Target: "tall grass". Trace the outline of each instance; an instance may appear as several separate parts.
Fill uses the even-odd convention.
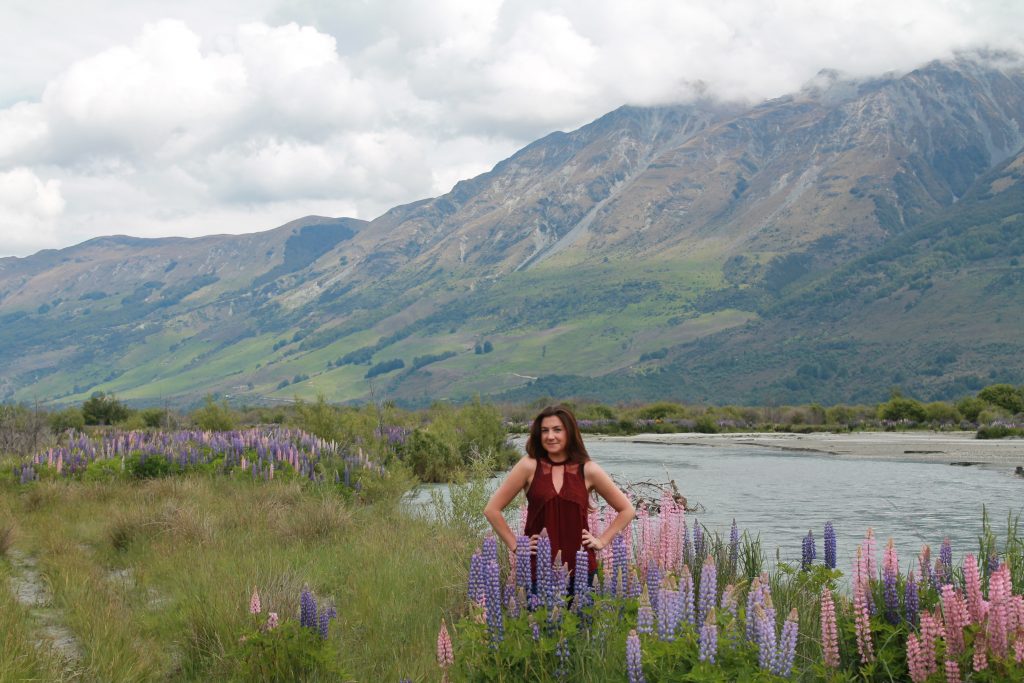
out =
[[[358,507],[329,490],[311,490],[293,482],[256,483],[222,478],[178,477],[140,482],[42,482],[2,491],[10,519],[18,524],[17,548],[38,560],[38,568],[52,590],[53,608],[77,639],[82,659],[71,669],[31,644],[41,636],[24,609],[8,609],[10,595],[4,591],[0,621],[5,637],[0,668],[0,680],[80,678],[105,681],[208,680],[234,677],[232,651],[254,623],[246,608],[254,586],[259,588],[265,609],[290,619],[298,613],[298,597],[304,585],[336,605],[339,616],[330,633],[340,657],[339,668],[359,681],[422,679],[436,671],[432,653],[440,615],[458,616],[466,580],[466,566],[471,549],[466,535],[403,513],[393,499]],[[5,577],[13,568],[0,564]]]

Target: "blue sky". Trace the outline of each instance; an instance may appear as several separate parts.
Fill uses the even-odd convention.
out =
[[[66,247],[98,235],[181,236],[262,231],[307,214],[373,218],[392,206],[447,192],[457,180],[484,172],[525,144],[553,130],[571,130],[623,104],[660,104],[687,101],[699,91],[723,98],[757,101],[795,91],[825,67],[854,78],[904,71],[959,50],[990,48],[1023,51],[1024,3],[1017,1],[922,0],[845,2],[700,0],[608,1],[473,0],[320,2],[316,0],[180,0],[170,3],[147,0],[9,0],[0,6],[0,229],[0,256],[24,256],[40,249]]]

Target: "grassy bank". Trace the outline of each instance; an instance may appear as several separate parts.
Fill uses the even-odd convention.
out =
[[[332,602],[339,614],[328,635],[338,668],[355,681],[423,679],[437,670],[432,655],[439,617],[462,605],[470,547],[467,536],[400,512],[394,498],[363,507],[346,502],[331,489],[313,490],[297,482],[257,482],[194,476],[132,482],[41,481],[27,486],[4,486],[0,511],[0,531],[11,528],[13,540],[0,563],[0,577],[25,576],[15,557],[28,558],[37,568],[39,589],[50,593],[48,610],[20,605],[7,590],[0,598],[0,625],[5,635],[0,661],[0,680],[229,680],[241,677],[236,656],[240,638],[255,628],[248,606],[253,587],[259,587],[264,612],[275,611],[285,620],[298,615],[300,593],[306,586],[324,603]],[[47,623],[58,623],[74,636],[72,655],[33,645],[46,640]]]

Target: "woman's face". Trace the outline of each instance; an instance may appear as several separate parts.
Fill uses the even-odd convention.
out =
[[[542,445],[550,458],[557,460],[566,455],[566,449],[568,438],[567,432],[561,420],[558,416],[549,416],[542,419],[540,431]]]

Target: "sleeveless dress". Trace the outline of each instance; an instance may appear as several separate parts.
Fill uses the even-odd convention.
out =
[[[546,529],[551,542],[552,560],[560,550],[562,562],[568,565],[571,577],[575,578],[576,554],[582,543],[582,531],[588,528],[589,497],[583,471],[583,464],[569,462],[554,464],[545,459],[538,459],[538,465],[532,481],[527,491],[527,518],[525,528],[526,536],[532,536]],[[556,467],[564,467],[562,487],[559,491],[555,490],[552,473]],[[596,556],[592,549],[587,549],[589,560],[586,572],[591,573],[597,570]],[[532,576],[536,577],[536,557],[531,559]]]

